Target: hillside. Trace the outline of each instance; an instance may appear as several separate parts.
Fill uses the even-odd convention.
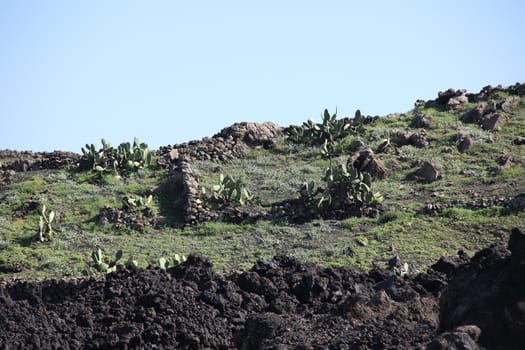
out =
[[[66,348],[307,349],[461,348],[518,349],[523,342],[523,314],[525,211],[525,83],[504,88],[487,86],[478,93],[449,89],[430,101],[416,101],[413,111],[382,116],[365,116],[359,111],[350,119],[325,111],[319,120],[307,121],[301,126],[280,127],[273,123],[237,123],[208,138],[151,150],[138,140],[113,147],[108,141],[83,146],[80,153],[0,150],[0,307],[5,311],[0,317],[0,348],[32,347],[37,348]]]
[[[383,204],[371,211],[317,210],[317,205],[304,206],[301,202],[299,192],[303,183],[313,181],[319,186],[330,160],[322,154],[322,146],[313,142],[292,141],[293,128],[281,128],[273,124],[238,123],[210,138],[157,149],[156,165],[122,176],[111,172],[79,171],[80,155],[60,152],[44,153],[1,151],[0,222],[1,247],[0,268],[1,275],[28,278],[75,276],[91,271],[91,253],[98,248],[111,255],[122,248],[125,259],[132,258],[143,267],[159,258],[196,253],[209,257],[218,269],[232,270],[248,268],[257,260],[284,254],[325,266],[358,265],[367,269],[375,265],[384,266],[394,255],[419,270],[423,270],[442,255],[453,255],[459,250],[471,253],[492,243],[507,241],[509,229],[523,223],[525,216],[522,209],[525,190],[524,162],[525,108],[522,84],[506,88],[488,87],[475,94],[451,90],[442,93],[433,101],[417,101],[415,109],[406,113],[364,118],[360,126],[337,141],[338,150],[334,151],[333,162],[345,163],[361,151],[372,150],[373,162],[377,161],[385,175],[373,181],[372,188],[384,197]],[[212,203],[212,210],[200,210],[193,205],[188,190],[199,198],[202,187],[208,190],[208,196],[220,179],[220,173],[242,181],[254,197],[249,203],[218,207]],[[134,218],[119,218],[120,222],[112,222],[105,217],[123,206],[122,200],[130,196],[152,197],[150,218],[133,223]],[[37,238],[39,219],[43,205],[57,214],[52,225],[56,235],[48,242],[39,242]],[[414,175],[426,161],[433,166],[429,180]],[[189,183],[182,181],[182,175],[186,170],[189,174]]]

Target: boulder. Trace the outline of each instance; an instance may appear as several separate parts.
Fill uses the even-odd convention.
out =
[[[471,338],[469,334],[462,332],[454,331],[452,332],[446,332],[441,334],[437,337],[430,343],[427,345],[426,350],[478,350],[479,348],[475,340]]]
[[[456,90],[455,90],[451,88],[449,90],[443,91],[438,92],[438,97],[436,100],[437,103],[442,105],[446,105],[450,99],[456,96]]]
[[[359,150],[365,146],[365,143],[362,141],[358,139],[354,139],[349,146],[350,149],[354,151]]]
[[[482,122],[482,128],[487,131],[493,131],[497,129],[506,121],[506,117],[501,114],[497,113],[496,113],[484,116],[484,118]]]
[[[516,196],[511,200],[509,204],[510,208],[514,209],[515,210],[525,210],[525,193],[523,193]]]
[[[400,147],[408,145],[411,145],[418,148],[422,148],[427,147],[428,143],[425,130],[421,130],[420,132],[414,133],[407,131],[398,132],[393,135],[390,141],[397,146]]]
[[[470,261],[451,272],[448,285],[440,298],[440,329],[447,330],[466,325],[476,325],[481,330],[478,342],[488,349],[523,349],[525,338],[525,303],[523,295],[525,288],[525,227],[512,229],[507,249],[502,245],[494,245],[475,254]]]
[[[429,128],[431,124],[433,117],[431,114],[425,113],[427,114],[421,114],[421,113],[416,115],[413,121],[413,125],[418,128]]]
[[[457,146],[458,150],[460,153],[464,153],[468,151],[472,146],[473,145],[473,141],[470,137],[466,136],[462,137],[461,137],[459,142]]]
[[[466,103],[468,103],[468,97],[467,97],[464,93],[464,92],[459,95],[450,98],[446,104],[447,110],[452,111],[456,111],[462,105]]]
[[[461,117],[461,121],[465,123],[474,123],[479,124],[482,122],[484,115],[488,113],[495,112],[495,108],[491,108],[487,103],[481,102],[483,103],[480,103],[475,107],[471,110],[467,112]]]
[[[511,112],[518,107],[521,101],[520,97],[514,96],[508,96],[498,107],[504,112],[509,113]]]
[[[365,149],[355,154],[348,159],[347,165],[350,169],[352,167],[357,169],[362,172],[368,172],[374,180],[387,178],[388,172],[382,162],[376,156],[374,152],[370,149]]]
[[[434,165],[428,161],[424,161],[420,168],[414,173],[414,176],[417,180],[427,182],[432,182],[437,180],[441,178],[441,176]]]

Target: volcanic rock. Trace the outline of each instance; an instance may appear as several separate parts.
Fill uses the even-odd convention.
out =
[[[355,168],[362,172],[367,172],[374,180],[387,178],[388,171],[380,160],[371,149],[366,149],[357,153],[350,157],[346,166]]]
[[[437,180],[441,178],[441,176],[434,165],[428,161],[424,161],[420,168],[414,173],[414,176],[417,180],[427,182],[432,182]]]

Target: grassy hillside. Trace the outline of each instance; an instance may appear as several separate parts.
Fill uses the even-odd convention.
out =
[[[354,141],[358,140],[374,151],[390,173],[385,179],[374,181],[372,186],[385,197],[379,215],[373,217],[352,217],[342,220],[314,220],[301,223],[264,219],[238,224],[214,221],[185,226],[179,224],[178,200],[153,190],[169,176],[168,168],[159,167],[141,170],[117,177],[110,173],[99,174],[95,171],[79,171],[75,163],[59,168],[11,172],[0,188],[0,277],[38,278],[96,273],[90,254],[99,248],[110,257],[121,248],[124,260],[135,260],[142,266],[156,262],[161,257],[172,259],[176,254],[185,255],[196,253],[208,256],[218,269],[245,269],[259,259],[268,259],[275,255],[284,254],[324,265],[356,264],[369,269],[374,263],[384,267],[395,254],[415,268],[422,270],[441,256],[463,250],[470,253],[495,242],[506,242],[511,228],[525,224],[525,210],[513,208],[509,203],[518,195],[525,193],[525,146],[518,142],[525,134],[525,96],[517,97],[512,107],[499,112],[506,120],[494,130],[487,130],[465,117],[481,103],[500,105],[511,95],[508,90],[496,90],[482,96],[479,102],[464,101],[453,109],[439,102],[422,104],[410,112],[385,116],[364,124],[358,132],[351,133],[340,142],[342,153],[333,160],[344,162],[356,151]],[[221,173],[243,181],[254,196],[251,206],[264,208],[285,200],[299,198],[299,190],[305,181],[320,181],[330,160],[321,153],[321,146],[293,143],[284,134],[274,148],[250,148],[245,157],[227,161],[197,160],[191,163],[202,187],[210,189],[218,182]],[[123,199],[138,195],[146,197],[152,193],[153,225],[140,228],[101,221],[100,212],[104,206],[120,209]],[[57,213],[53,223],[54,235],[49,241],[42,242],[37,238],[42,206]],[[441,175],[440,180],[423,182],[412,177],[423,161],[431,162]],[[415,133],[426,140],[426,146],[402,145],[403,133]],[[4,166],[20,160],[20,156],[4,156],[0,161]],[[417,116],[432,115],[428,125],[418,125]],[[467,137],[472,146],[462,153],[457,147]]]

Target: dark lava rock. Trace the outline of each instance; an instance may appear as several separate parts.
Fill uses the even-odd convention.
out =
[[[139,269],[133,267],[102,276],[85,279],[30,281],[0,281],[0,349],[266,349],[425,349],[521,349],[525,341],[525,229],[513,229],[508,247],[494,246],[480,251],[471,258],[462,253],[456,258],[443,258],[426,273],[400,276],[379,268],[366,272],[353,267],[322,268],[313,264],[303,264],[292,258],[281,256],[267,262],[257,262],[249,271],[218,274],[207,259],[192,255],[182,264],[164,271],[157,268]]]
[[[368,172],[374,180],[387,178],[388,172],[386,168],[381,161],[375,154],[371,149],[366,149],[359,152],[354,155],[348,160],[347,165],[349,168],[353,167],[363,172]]]
[[[471,259],[469,263],[459,267],[452,274],[452,278],[442,296],[440,302],[440,329],[446,331],[462,325],[476,325],[482,330],[479,339],[480,344],[490,349],[522,349],[525,339],[525,229],[516,228],[512,232],[509,242],[508,250],[501,246],[493,246],[479,252]]]
[[[473,140],[469,137],[465,137],[461,139],[457,146],[458,150],[460,153],[464,153],[468,151],[472,146],[473,144]]]
[[[397,278],[386,271],[378,270],[370,274],[352,267],[322,268],[312,264],[302,264],[292,258],[278,257],[269,262],[259,262],[249,271],[224,275],[216,273],[208,260],[191,255],[186,262],[166,271],[158,269],[121,269],[114,273],[95,278],[75,280],[53,280],[38,282],[6,282],[0,290],[0,348],[129,349],[281,349],[288,348],[299,349],[322,348],[330,349],[401,348],[412,348],[429,342],[435,337],[438,324],[438,300],[414,280]]]
[[[436,338],[427,346],[426,350],[478,350],[479,348],[477,344],[468,334],[461,332],[445,332]]]
[[[432,182],[441,179],[441,176],[435,166],[431,163],[427,161],[424,161],[422,165],[420,167],[414,174],[415,179],[426,182]]]
[[[431,114],[424,114],[420,113],[415,116],[415,117],[413,121],[413,125],[418,128],[430,128],[433,117]]]

